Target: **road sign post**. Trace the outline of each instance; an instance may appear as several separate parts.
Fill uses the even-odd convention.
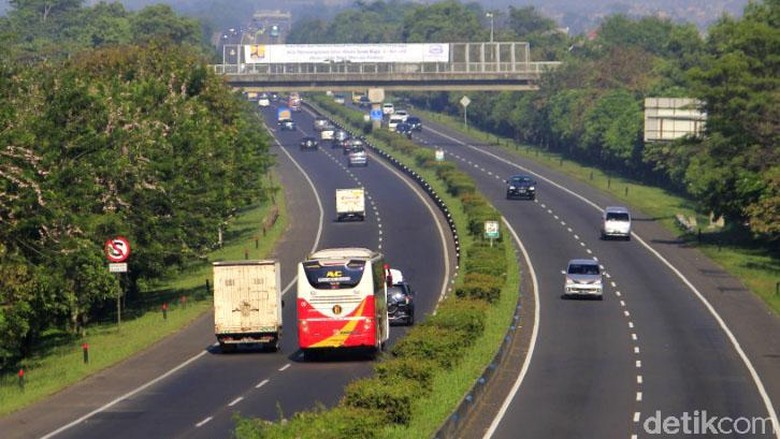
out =
[[[467,108],[471,101],[468,97],[464,95],[460,101],[460,104],[463,106],[464,110],[464,125],[466,130],[468,130],[467,115]]]
[[[127,265],[125,262],[128,258],[131,252],[129,241],[124,236],[117,236],[106,241],[104,245],[104,249],[106,256],[109,261],[109,271],[117,274],[117,280],[120,286],[117,291],[117,324],[121,325],[121,306],[122,290],[120,274],[127,271]]]
[[[485,237],[489,239],[491,247],[493,246],[493,240],[498,239],[500,235],[499,234],[499,225],[498,221],[484,221],[484,233]]]

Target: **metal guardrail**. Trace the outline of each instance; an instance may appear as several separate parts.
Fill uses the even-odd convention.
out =
[[[514,75],[527,75],[537,77],[560,66],[560,62],[484,63],[473,63],[298,63],[276,64],[222,64],[210,65],[214,72],[223,75],[273,75],[281,79],[288,75],[298,78],[302,75],[335,75],[342,76],[348,74],[384,76],[390,74],[395,74],[408,76],[433,74],[445,76],[489,74]]]

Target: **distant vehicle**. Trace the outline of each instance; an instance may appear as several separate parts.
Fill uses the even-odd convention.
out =
[[[291,111],[297,112],[301,111],[302,107],[302,100],[300,96],[297,92],[291,92],[288,98],[288,105]]]
[[[258,92],[248,91],[249,92],[245,92],[246,99],[249,101],[256,102],[258,98]]]
[[[282,120],[290,120],[292,119],[292,115],[291,111],[288,107],[284,106],[280,106],[277,110],[277,120],[278,122]]]
[[[398,124],[403,122],[403,117],[401,116],[396,116],[395,114],[391,114],[389,117],[387,126],[390,131],[396,131],[397,126]]]
[[[394,109],[394,104],[389,102],[383,104],[382,109],[384,115],[388,116],[393,114],[395,110]]]
[[[261,93],[258,97],[257,103],[258,102],[258,107],[267,107],[271,105],[270,96],[266,93]]]
[[[393,324],[402,323],[409,326],[414,324],[415,306],[414,297],[415,293],[411,287],[404,279],[402,272],[399,270],[390,268],[387,277],[389,285],[387,289],[388,317],[391,325]]]
[[[413,116],[409,116],[406,120],[405,122],[411,126],[412,130],[417,131],[421,131],[422,129],[422,121],[419,117]]]
[[[568,262],[567,269],[561,272],[565,275],[564,293],[564,297],[578,296],[587,297],[593,297],[600,300],[603,299],[603,279],[600,267],[597,261],[592,259],[573,259]]]
[[[604,209],[601,218],[601,239],[605,240],[612,237],[621,238],[627,240],[631,240],[631,216],[627,208],[620,206],[609,206]]]
[[[313,122],[313,129],[316,131],[322,131],[323,128],[330,124],[330,122],[328,118],[321,116],[316,116]]]
[[[303,150],[317,150],[318,148],[318,142],[316,138],[309,136],[305,136],[300,142],[300,149]]]
[[[342,94],[338,94],[334,95],[334,102],[338,104],[342,104],[342,105],[346,103],[346,99],[344,95]]]
[[[353,91],[351,92],[352,98],[352,103],[355,104],[359,104],[362,98],[365,97],[368,99],[366,94],[365,91]]]
[[[272,260],[263,260],[251,261],[246,260],[231,262],[213,262],[214,311],[215,335],[223,352],[232,352],[241,344],[257,344],[275,351],[279,350],[279,343],[282,332],[282,295],[279,262]]]
[[[364,167],[368,165],[368,157],[367,153],[364,148],[360,147],[352,150],[348,155],[348,167],[357,166],[362,166]]]
[[[529,176],[525,175],[513,175],[506,182],[506,199],[521,198],[526,198],[530,200],[534,200],[536,196],[536,189],[537,184],[535,180]]]
[[[352,188],[348,189],[336,189],[336,205],[337,221],[341,221],[349,219],[364,221],[365,217],[365,192],[363,188]]]
[[[275,92],[273,92],[269,94],[271,102],[278,102],[279,100],[279,94]]]
[[[371,349],[372,356],[380,353],[389,337],[389,324],[386,298],[387,288],[383,272],[386,266],[384,256],[378,252],[363,248],[330,248],[314,252],[298,265],[297,286],[296,290],[298,343],[306,360],[313,359],[330,349]]]
[[[363,148],[365,144],[361,139],[355,138],[350,138],[343,143],[343,152],[345,155],[356,149]]]
[[[403,122],[406,122],[409,116],[409,115],[408,111],[401,109],[396,109],[392,114],[401,118]]]
[[[275,38],[280,36],[280,26],[275,24],[270,27],[269,34],[271,37]]]
[[[397,124],[395,130],[398,133],[404,135],[409,139],[413,138],[412,137],[412,126],[405,122],[400,122],[402,123]]]
[[[332,148],[343,147],[343,143],[348,140],[350,136],[348,132],[342,129],[339,129],[334,132],[333,137],[331,143]]]
[[[370,108],[372,104],[370,100],[367,95],[362,95],[361,97],[360,95],[358,102],[358,106],[361,108]]]
[[[321,140],[326,141],[332,141],[333,138],[336,130],[335,126],[334,126],[329,123],[321,129],[320,134]]]
[[[298,128],[294,120],[290,119],[283,119],[278,121],[278,125],[280,130],[283,131],[294,131]]]

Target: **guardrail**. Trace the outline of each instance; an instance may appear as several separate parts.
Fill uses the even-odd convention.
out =
[[[293,76],[306,75],[337,75],[341,76],[346,74],[373,75],[377,76],[390,74],[407,75],[424,75],[435,74],[449,77],[454,76],[464,76],[481,74],[522,75],[537,77],[560,66],[561,62],[532,62],[498,63],[486,62],[458,63],[453,63],[299,63],[277,64],[260,64],[248,63],[216,64],[210,66],[215,73],[225,75],[271,75],[283,77],[287,75]]]

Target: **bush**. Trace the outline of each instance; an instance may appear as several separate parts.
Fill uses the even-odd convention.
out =
[[[469,334],[456,330],[451,330],[431,325],[423,324],[416,327],[394,345],[391,352],[397,357],[412,359],[417,361],[429,359],[435,362],[441,367],[449,369],[461,358],[463,350],[467,347],[467,339]]]
[[[417,383],[424,391],[429,392],[432,388],[432,384],[435,370],[438,366],[434,361],[422,359],[400,358],[391,358],[376,365],[374,370],[378,378],[386,382],[393,382],[399,379],[408,379]]]
[[[465,276],[464,281],[462,286],[456,288],[455,293],[456,297],[463,299],[471,299],[482,300],[490,303],[494,303],[500,298],[501,290],[503,286],[503,279],[486,274],[477,272],[468,272]]]
[[[504,250],[502,245],[490,247],[486,245],[473,245],[467,251],[467,259],[465,265],[466,272],[480,273],[496,277],[503,279],[506,273],[506,261],[504,255]]]
[[[412,415],[412,403],[420,395],[421,387],[414,380],[399,378],[390,382],[377,377],[355,380],[345,388],[345,395],[341,402],[342,406],[372,410],[384,413],[386,422],[404,425],[408,424]]]
[[[470,345],[484,331],[486,318],[489,305],[486,301],[480,300],[471,300],[455,298],[450,297],[441,303],[436,314],[427,318],[425,325],[431,325],[445,329],[450,331],[454,330],[467,334],[466,343]]]
[[[302,438],[335,439],[350,437],[373,439],[379,437],[379,433],[387,423],[385,414],[381,411],[368,409],[337,406],[329,411],[321,406],[313,410],[296,413],[291,419],[278,423],[257,419],[250,419],[237,415],[233,417],[236,423],[234,436],[239,439],[297,439]]]

